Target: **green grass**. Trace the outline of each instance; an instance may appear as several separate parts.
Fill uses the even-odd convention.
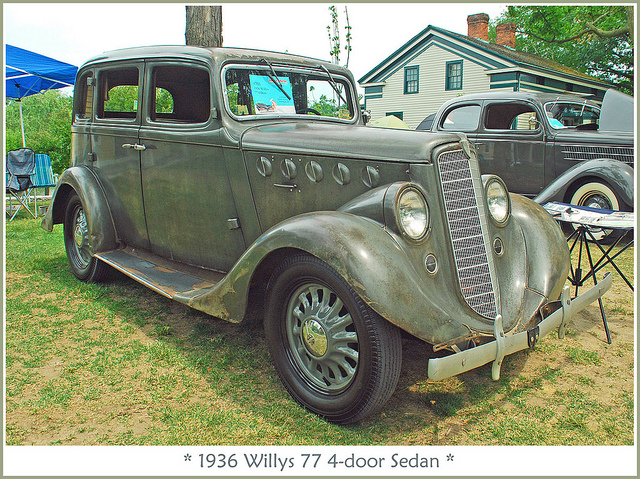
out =
[[[50,235],[39,227],[40,221],[19,217],[7,225],[6,312],[6,436],[8,444],[197,445],[231,444],[235,445],[454,444],[633,444],[633,341],[616,336],[612,346],[595,337],[603,334],[596,320],[593,324],[594,336],[573,326],[563,341],[554,333],[540,340],[536,348],[506,358],[500,381],[491,381],[491,365],[437,383],[426,379],[427,347],[417,340],[407,339],[404,344],[405,363],[397,390],[383,411],[357,425],[346,427],[332,425],[299,407],[284,390],[271,363],[261,326],[229,324],[171,301],[118,274],[104,284],[85,284],[76,280],[68,269],[60,225]],[[613,298],[623,325],[633,324],[633,296],[623,286]]]
[[[566,349],[567,355],[571,361],[577,364],[587,364],[596,365],[600,363],[600,359],[597,353],[593,351],[589,351],[578,347],[567,347]]]

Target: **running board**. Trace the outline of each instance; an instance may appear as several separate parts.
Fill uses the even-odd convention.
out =
[[[128,247],[126,248],[95,254],[95,257],[135,280],[164,296],[184,303],[186,299],[206,290],[211,289],[225,277],[224,273],[207,270],[164,259],[147,251]]]

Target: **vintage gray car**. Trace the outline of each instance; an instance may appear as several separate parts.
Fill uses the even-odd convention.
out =
[[[436,114],[430,129],[441,132],[464,132],[477,149],[481,172],[501,176],[510,191],[534,198],[541,204],[552,201],[612,210],[632,211],[634,204],[634,111],[632,98],[610,89],[605,95],[602,106],[575,95],[525,92],[499,92],[461,96],[445,103]]]
[[[352,75],[348,70],[320,60],[267,52],[182,46],[127,49],[97,56],[79,68],[74,99],[71,166],[61,176],[42,226],[50,232],[55,224],[63,224],[65,245],[71,271],[82,281],[101,281],[111,266],[165,296],[224,320],[239,323],[248,318],[262,319],[274,365],[288,392],[303,406],[330,421],[343,424],[358,421],[381,408],[394,391],[401,370],[402,330],[433,345],[438,357],[428,358],[428,377],[438,380],[493,362],[493,376],[497,379],[504,356],[534,345],[538,338],[557,328],[562,337],[569,316],[602,295],[612,283],[609,276],[572,301],[564,285],[570,265],[566,241],[552,218],[536,203],[508,192],[500,177],[480,175],[475,151],[464,135],[365,128]]]

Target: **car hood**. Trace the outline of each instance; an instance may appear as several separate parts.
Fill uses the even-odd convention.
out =
[[[570,129],[560,130],[556,133],[554,138],[556,142],[564,142],[592,144],[609,144],[619,146],[627,146],[632,147],[634,143],[634,135],[632,132],[610,131],[590,131]]]
[[[312,122],[287,122],[258,126],[245,130],[240,141],[240,146],[244,151],[253,150],[261,152],[290,153],[336,157],[360,158],[410,162],[427,162],[431,160],[431,151],[442,144],[461,141],[458,134],[442,134],[409,130],[402,130],[330,123]]]
[[[600,117],[599,124],[600,131],[620,131],[633,132],[635,114],[634,101],[633,97],[617,91],[613,89],[609,89],[605,94],[603,100]]]

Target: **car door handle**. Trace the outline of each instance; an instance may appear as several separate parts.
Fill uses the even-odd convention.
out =
[[[144,145],[134,144],[124,143],[126,144],[122,144],[122,148],[129,149],[133,149],[138,151],[142,151],[146,150],[146,146]]]
[[[283,184],[274,184],[275,187],[289,189],[292,191],[298,188],[299,187],[295,184],[291,185]]]

